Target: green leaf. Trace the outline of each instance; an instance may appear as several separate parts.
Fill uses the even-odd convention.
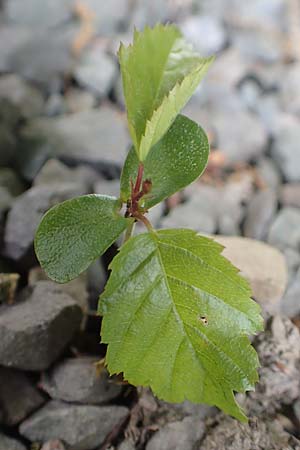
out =
[[[70,281],[82,272],[113,243],[127,226],[130,219],[119,216],[120,201],[113,197],[94,195],[86,195],[62,203],[49,210],[42,219],[35,236],[35,248],[36,254],[42,267],[50,278],[58,282],[63,283]]]
[[[143,32],[135,31],[133,44],[126,47],[122,43],[119,52],[119,58],[123,81],[123,85],[127,109],[129,129],[139,160],[144,161],[151,147],[157,143],[168,129],[180,111],[184,107],[210,66],[213,58],[202,58],[192,50],[192,46],[186,43],[177,27],[170,25],[158,25],[152,29],[147,26]]]
[[[220,255],[223,247],[208,238],[197,235],[194,231],[184,229],[179,230],[166,230],[139,235],[129,240],[111,264],[112,272],[104,293],[100,298],[99,311],[103,316],[102,329],[102,342],[108,344],[106,359],[110,374],[124,372],[124,378],[134,385],[150,386],[158,397],[171,402],[180,402],[186,400],[214,405],[242,421],[247,420],[234,398],[233,391],[240,392],[253,389],[257,378],[258,358],[247,336],[263,329],[259,306],[251,299],[249,286],[230,262]]]
[[[188,185],[200,176],[204,169],[207,163],[209,152],[209,145],[207,137],[203,129],[190,119],[180,114],[163,138],[152,148],[144,162],[144,174],[143,179],[150,179],[152,182],[152,190],[148,197],[146,197],[144,206],[148,209]],[[122,173],[121,180],[121,198],[125,202],[130,198],[130,180],[135,180],[137,175],[139,162],[138,158],[133,147],[128,154]]]

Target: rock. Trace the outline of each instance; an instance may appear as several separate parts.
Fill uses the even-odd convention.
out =
[[[85,111],[78,113],[57,118],[42,119],[38,119],[32,122],[24,131],[24,136],[39,138],[50,146],[53,154],[66,160],[78,163],[86,162],[90,164],[95,168],[119,167],[123,165],[129,140],[125,126],[125,122],[119,112],[107,104],[98,110]]]
[[[101,407],[97,406],[71,405],[55,401],[51,401],[44,407],[20,425],[20,433],[33,442],[44,442],[51,439],[59,439],[63,441],[74,450],[91,450],[97,448],[102,444],[109,432],[126,419],[128,412],[127,408],[120,406],[105,406]]]
[[[257,169],[259,180],[263,185],[263,187],[275,190],[280,186],[281,182],[281,177],[277,167],[272,159],[265,157],[258,160],[256,171]]]
[[[130,25],[130,29],[133,29],[135,27],[140,30],[147,26],[155,26],[157,22],[167,22],[173,17],[174,7],[174,2],[162,2],[159,0],[153,0],[150,2],[147,0],[140,0],[133,5],[135,6],[131,16]],[[176,3],[180,5],[180,2]]]
[[[58,116],[64,114],[66,109],[65,105],[64,98],[61,94],[53,92],[47,100],[46,104],[45,105],[44,114],[48,117],[53,117]]]
[[[83,55],[75,70],[74,75],[75,79],[81,87],[85,88],[91,91],[96,97],[101,98],[105,97],[111,89],[118,72],[117,62],[113,59],[100,48],[96,47],[91,48],[86,52]]]
[[[87,193],[83,187],[74,183],[65,183],[54,186],[49,185],[33,187],[17,198],[14,203],[12,208],[8,214],[4,240],[5,242],[5,254],[16,261],[26,255],[31,248],[33,243],[35,232],[44,213],[50,208],[56,204],[65,200]]]
[[[13,26],[12,24],[8,25],[1,23],[0,30],[0,72],[8,72],[11,70],[10,61],[10,56],[14,53],[20,48],[28,41],[29,41],[31,36],[31,31],[28,27]]]
[[[97,358],[89,357],[80,357],[78,358],[70,358],[65,360],[53,368],[50,373],[45,375],[42,380],[42,388],[54,399],[63,400],[67,402],[72,402],[86,404],[99,404],[106,403],[112,400],[120,394],[122,390],[121,386],[113,383],[109,378],[107,371],[104,368],[99,376],[96,366]]]
[[[117,450],[135,450],[136,448],[134,442],[129,438],[124,441],[118,446]]]
[[[298,144],[300,137],[300,122],[292,116],[284,116],[278,125],[271,151],[272,156],[280,168],[285,178],[288,182],[295,182],[300,181],[300,154]]]
[[[72,88],[67,91],[64,99],[67,112],[72,114],[84,111],[91,110],[96,104],[96,100],[94,96],[89,92],[80,89]]]
[[[25,301],[6,307],[2,307],[0,311],[0,364],[7,367],[13,367],[18,369],[35,371],[47,369],[57,358],[71,340],[75,332],[80,327],[82,312],[75,300],[61,291],[60,287],[53,283],[47,282],[38,282],[28,293],[24,293]]]
[[[146,446],[146,450],[193,450],[197,441],[198,441],[203,437],[205,429],[203,422],[196,418],[190,417],[186,417],[183,421],[170,423],[158,431],[150,440]]]
[[[25,446],[18,441],[7,436],[1,433],[0,434],[0,448],[4,450],[26,450]]]
[[[128,0],[111,0],[108,2],[100,2],[97,0],[82,0],[82,5],[86,10],[90,12],[93,18],[93,27],[95,31],[99,31],[103,35],[114,35],[115,32],[125,27],[127,23],[128,9]]]
[[[259,420],[255,417],[250,419],[249,424],[242,423],[229,417],[222,416],[216,426],[211,428],[204,439],[196,449],[203,450],[264,450],[300,450],[300,443],[297,439],[285,432],[277,421],[267,421]]]
[[[12,130],[8,129],[6,125],[0,124],[0,167],[10,165],[13,161],[16,149],[16,142],[15,137]]]
[[[28,416],[32,412],[42,406],[45,401],[44,397],[40,394],[33,384],[25,374],[19,371],[2,367],[0,369],[0,403],[3,414],[2,423],[8,426],[13,426],[18,424]]]
[[[246,411],[251,414],[262,418],[273,417],[277,411],[282,410],[283,406],[292,404],[298,398],[300,385],[299,374],[300,352],[300,337],[298,328],[287,318],[283,318],[278,315],[268,321],[265,332],[260,334],[256,339],[254,343],[256,349],[258,353],[260,363],[259,376],[259,382],[256,387],[255,391],[249,392],[245,403]]]
[[[186,38],[202,56],[209,56],[220,51],[225,47],[227,40],[226,32],[221,21],[216,17],[205,15],[200,15],[198,16],[191,16],[185,19],[180,25],[182,31]],[[202,38],[206,35],[206,39]]]
[[[74,183],[76,179],[76,184],[82,186],[82,190],[88,192],[93,190],[92,187],[95,181],[99,179],[98,175],[92,168],[85,166],[81,166],[74,168],[70,168],[61,162],[55,159],[52,159],[47,161],[40,171],[38,173],[34,181],[34,186],[57,185],[61,183]]]
[[[57,440],[53,440],[46,442],[41,448],[41,450],[66,450],[65,447],[61,441]]]
[[[271,190],[263,190],[257,192],[253,197],[248,205],[246,217],[244,224],[244,235],[247,237],[260,240],[265,240],[267,236],[268,230],[273,218],[274,218],[277,206],[277,201],[276,194]]]
[[[299,79],[300,69],[300,63],[298,62],[286,67],[284,77],[281,81],[281,90],[280,97],[281,103],[285,111],[292,114],[300,115],[300,83]]]
[[[10,102],[16,107],[20,110],[20,114],[27,119],[40,115],[42,113],[44,102],[42,94],[38,90],[32,86],[28,84],[17,75],[12,74],[0,77],[0,99],[5,99]]]
[[[294,183],[286,184],[282,185],[281,189],[280,190],[280,201],[283,205],[284,206],[289,206],[293,207],[300,208],[300,182],[298,183]]]
[[[263,28],[282,27],[286,11],[286,2],[283,0],[253,0],[247,7],[247,5],[236,0],[230,0],[231,8],[227,8],[226,21],[233,25],[237,22],[245,26],[254,24],[258,27]]]
[[[16,196],[20,195],[25,189],[24,185],[17,175],[12,169],[8,168],[0,168],[0,187],[7,189],[11,195],[15,197]]]
[[[285,257],[288,269],[289,279],[289,280],[293,279],[296,274],[298,268],[300,268],[300,252],[296,250],[288,247],[282,251]]]
[[[96,182],[94,186],[94,192],[97,194],[104,195],[108,195],[118,197],[120,196],[120,181],[118,180],[109,180],[101,179]]]
[[[90,310],[97,311],[99,295],[101,294],[105,286],[107,279],[107,273],[102,263],[101,259],[97,259],[97,260],[93,262],[90,266],[87,271],[87,285],[89,294],[90,306]]]
[[[291,281],[282,299],[281,304],[281,312],[286,316],[292,318],[299,316],[300,312],[300,301],[299,303],[300,295],[300,267],[297,273]]]
[[[0,219],[2,219],[4,213],[10,208],[12,203],[13,203],[13,198],[9,191],[4,187],[0,186]]]
[[[260,304],[265,312],[272,314],[279,311],[279,302],[285,290],[287,282],[287,270],[285,260],[282,254],[276,249],[264,243],[250,239],[238,237],[215,236],[214,239],[225,247],[222,254],[231,261],[234,265],[240,269],[241,273],[250,283],[254,299]]]
[[[28,182],[31,184],[35,178],[37,174],[41,169],[47,160],[53,157],[52,150],[50,146],[41,139],[37,137],[27,137],[21,134],[20,139],[18,146],[18,151],[15,156],[14,165],[19,174]]]
[[[288,247],[299,251],[300,245],[300,211],[296,208],[286,207],[281,209],[271,226],[268,235],[268,241],[270,244],[275,246],[283,251]]]
[[[71,10],[72,0],[49,0],[42,3],[37,0],[9,0],[5,5],[4,13],[7,19],[13,23],[30,27],[46,29],[44,28],[51,28],[62,24],[71,18]]]

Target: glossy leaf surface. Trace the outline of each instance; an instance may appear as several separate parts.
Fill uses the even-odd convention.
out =
[[[180,402],[188,400],[217,406],[227,413],[241,420],[247,419],[234,399],[233,391],[241,392],[252,390],[257,379],[258,358],[247,336],[263,329],[260,308],[250,297],[249,285],[220,253],[223,247],[208,238],[202,237],[190,230],[162,230],[155,233],[147,233],[132,238],[123,246],[111,265],[112,273],[99,303],[99,311],[103,318],[101,336],[104,343],[108,344],[106,360],[110,374],[124,372],[124,378],[134,385],[150,386],[158,397],[171,402]]]
[[[112,197],[96,195],[87,195],[66,201],[54,207],[46,213],[40,224],[35,237],[35,251],[42,267],[50,278],[61,283],[67,282],[79,275],[83,271],[112,244],[127,226],[129,219],[120,216],[118,212],[120,205],[118,200]]]
[[[152,29],[147,26],[143,32],[135,31],[133,44],[126,47],[122,44],[119,51],[119,58],[122,75],[124,92],[127,110],[129,129],[138,158],[141,162],[145,160],[150,149],[160,140],[191,96],[205,74],[213,58],[202,58],[194,52],[190,44],[186,43],[177,27],[170,25],[158,25]]]
[[[179,115],[163,138],[152,148],[144,162],[144,179],[150,179],[152,182],[152,188],[151,192],[145,199],[145,207],[148,208],[158,203],[188,185],[200,176],[204,169],[207,163],[209,152],[209,145],[207,137],[203,129],[191,120],[184,116]],[[139,160],[133,147],[127,157],[123,170],[121,178],[121,197],[125,203],[130,196],[130,180],[135,180],[137,175]]]

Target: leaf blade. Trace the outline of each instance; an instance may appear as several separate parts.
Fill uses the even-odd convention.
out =
[[[79,275],[83,271],[113,243],[129,223],[129,219],[125,219],[118,214],[120,203],[115,197],[96,195],[86,195],[74,199],[68,200],[50,209],[43,218],[37,230],[35,238],[35,249],[39,262],[50,278],[61,283],[67,282]]]
[[[180,402],[186,399],[193,401],[217,405],[226,412],[244,421],[245,417],[234,399],[233,390],[241,392],[252,388],[257,379],[258,360],[247,336],[261,329],[261,321],[258,305],[249,298],[249,287],[229,262],[219,255],[222,247],[207,238],[199,237],[191,230],[163,230],[158,232],[140,235],[130,240],[122,249],[112,264],[112,273],[106,289],[99,302],[99,312],[103,315],[102,332],[102,341],[108,344],[107,363],[111,373],[123,372],[126,379],[133,384],[150,386],[156,395],[168,401]],[[209,247],[219,254],[217,267],[213,267],[205,258]],[[202,318],[207,318],[208,324],[202,323]],[[191,277],[188,272],[192,269],[195,273]],[[175,257],[179,247],[181,253]],[[224,271],[224,263],[228,270]]]

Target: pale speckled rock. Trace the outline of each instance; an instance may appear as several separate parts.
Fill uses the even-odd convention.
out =
[[[254,297],[260,304],[265,312],[270,313],[274,313],[279,311],[279,304],[286,287],[287,281],[287,270],[284,256],[276,249],[264,243],[247,238],[235,237],[215,236],[214,239],[225,247],[222,254],[231,261],[234,265],[240,269],[241,273],[250,283]]]
[[[272,224],[269,231],[268,236],[268,241],[270,244],[275,246],[283,251],[288,247],[294,249],[298,251],[300,247],[300,210],[297,208],[290,207],[286,207],[281,209]]]
[[[277,197],[274,191],[270,190],[264,190],[258,192],[254,195],[249,203],[244,224],[244,235],[247,237],[260,240],[265,240],[267,236],[268,231],[275,214],[277,205]]]
[[[0,434],[0,449],[3,450],[26,450],[25,446],[21,443],[20,442],[5,435],[1,433]]]

